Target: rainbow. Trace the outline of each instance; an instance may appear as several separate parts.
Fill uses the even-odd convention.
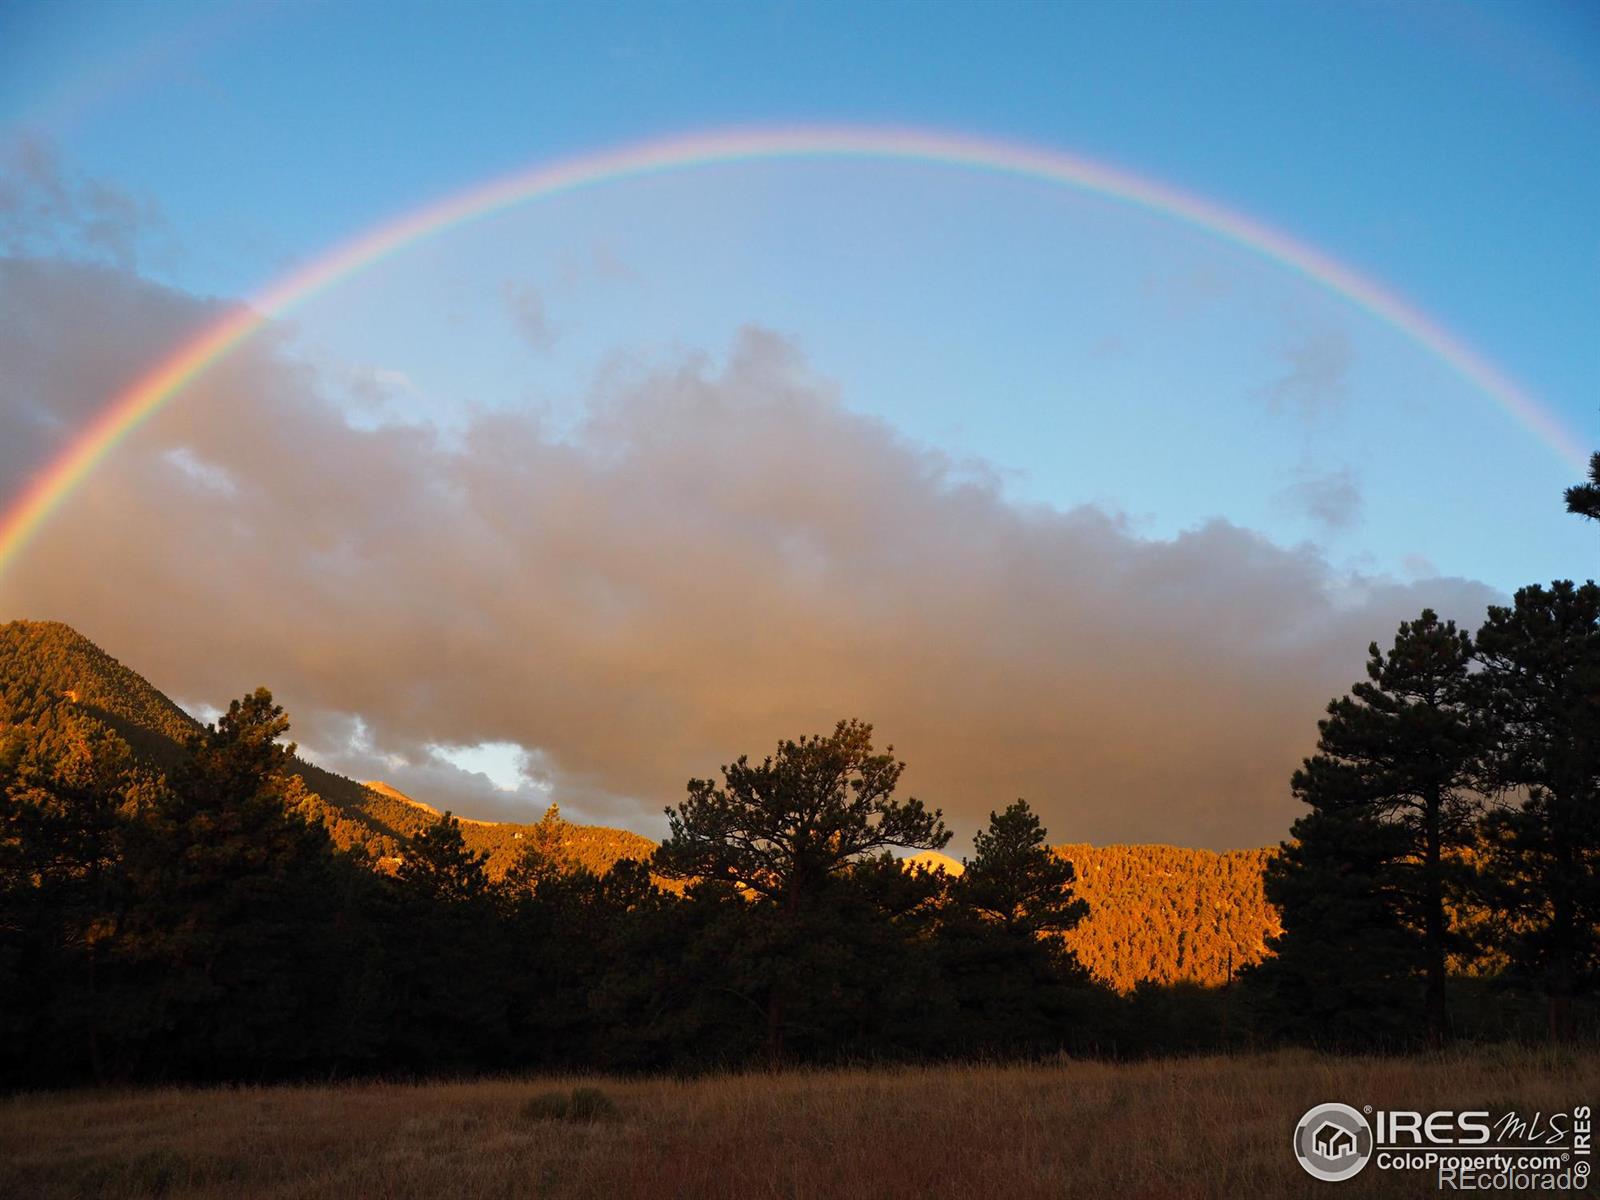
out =
[[[371,229],[277,281],[244,306],[211,325],[114,398],[0,514],[0,572],[4,571],[48,518],[124,437],[196,378],[272,320],[356,272],[443,230],[517,205],[566,192],[654,174],[725,163],[812,158],[894,160],[943,165],[1056,184],[1105,197],[1190,225],[1292,271],[1371,314],[1424,348],[1490,398],[1577,469],[1588,457],[1572,432],[1520,385],[1434,320],[1391,291],[1317,249],[1242,214],[1151,179],[1063,152],[941,132],[894,128],[803,128],[722,131],[647,142],[542,165],[459,192]]]

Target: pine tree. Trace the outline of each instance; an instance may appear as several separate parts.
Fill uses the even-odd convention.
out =
[[[1072,862],[1052,852],[1046,840],[1046,831],[1025,800],[1018,800],[1001,813],[991,812],[988,827],[974,836],[975,858],[964,861],[964,870],[955,888],[958,901],[1002,924],[1007,930],[1030,936],[1065,933],[1088,915],[1088,905],[1071,894],[1076,871]]]
[[[1596,453],[1591,456],[1589,467],[1589,482],[1566,488],[1565,501],[1568,512],[1590,519],[1600,519],[1600,453]]]
[[[930,812],[916,798],[896,799],[893,794],[904,768],[887,746],[883,753],[873,752],[871,724],[841,720],[831,735],[781,741],[776,752],[757,766],[744,757],[722,768],[723,786],[709,780],[690,780],[687,800],[677,809],[667,808],[670,836],[655,855],[654,870],[668,878],[709,880],[744,889],[781,912],[768,961],[771,971],[766,1007],[768,1055],[774,1063],[783,1057],[787,1004],[796,984],[791,972],[804,918],[836,878],[866,856],[888,848],[941,849],[950,838],[938,809]]]
[[[1518,590],[1512,606],[1493,606],[1477,640],[1483,669],[1474,680],[1482,705],[1494,720],[1498,735],[1492,765],[1493,781],[1519,798],[1519,803],[1495,815],[1489,824],[1491,857],[1500,886],[1496,899],[1513,917],[1510,957],[1519,970],[1539,980],[1549,1000],[1551,1034],[1564,1038],[1570,1034],[1573,997],[1592,987],[1600,970],[1600,586],[1559,581],[1549,587],[1533,586]]]
[[[279,743],[289,720],[265,688],[232,703],[216,724],[193,736],[167,790],[130,835],[128,857],[130,900],[122,954],[132,989],[128,998],[146,1071],[229,1076],[290,1072],[331,1052],[347,1017],[327,1001],[339,993],[345,950],[335,935],[348,872],[322,826],[303,817],[310,797],[292,773],[293,747]]]
[[[521,965],[512,982],[516,995],[518,1035],[538,1060],[561,1066],[638,1065],[641,1049],[664,1036],[674,1042],[690,1035],[661,1009],[649,985],[652,979],[679,976],[682,966],[663,917],[675,899],[656,886],[645,863],[622,858],[601,875],[581,867],[543,879],[532,892],[521,893],[515,913],[513,951]],[[692,1058],[692,1048],[679,1045],[676,1052]]]
[[[507,1037],[502,891],[489,880],[485,867],[488,854],[468,849],[458,819],[446,811],[437,822],[414,835],[404,847],[402,860],[391,883],[392,904],[385,919],[391,987],[393,1052],[405,1063],[419,1069],[460,1069],[494,1062]]]
[[[486,871],[488,852],[470,850],[466,845],[459,820],[446,810],[436,823],[419,831],[408,843],[396,872],[397,883],[408,900],[443,904],[480,902],[489,897],[492,887]]]
[[[895,799],[893,793],[906,764],[894,760],[891,745],[882,754],[872,751],[872,725],[853,720],[839,722],[833,734],[780,742],[776,754],[753,766],[745,756],[721,770],[725,781],[720,788],[713,780],[690,780],[687,799],[677,810],[667,807],[670,835],[655,857],[656,870],[670,878],[704,878],[730,882],[797,912],[828,879],[854,861],[883,848],[940,849],[950,841],[939,811],[928,812],[917,798]]]
[[[988,826],[974,836],[975,853],[952,884],[940,928],[941,969],[953,992],[958,1023],[948,1040],[972,1053],[1054,1050],[1085,1042],[1085,1015],[1101,997],[1061,937],[1087,916],[1088,906],[1073,896],[1074,864],[1050,850],[1042,824],[1025,801],[1019,799],[1002,812],[991,812]]]
[[[578,868],[566,848],[565,841],[568,827],[556,804],[551,804],[539,822],[526,832],[516,858],[506,873],[505,884],[514,891],[535,890],[542,884],[559,878]]]
[[[1281,912],[1283,932],[1268,940],[1272,955],[1243,973],[1245,991],[1263,1011],[1259,1022],[1267,1034],[1330,1048],[1409,1043],[1423,1014],[1418,985],[1428,950],[1412,915],[1413,905],[1403,866],[1414,850],[1409,831],[1362,806],[1317,807],[1294,822],[1292,838],[1268,864],[1264,880],[1265,895]]]
[[[135,766],[126,743],[94,722],[70,716],[57,727],[66,735],[53,751],[37,740],[9,735],[0,746],[0,1067],[9,1061],[13,1071],[31,1074],[47,1063],[57,1079],[86,1072],[104,1079],[106,1027],[115,1021],[116,1004],[108,992],[127,894],[121,856],[129,824],[151,794],[152,780]]]
[[[1467,687],[1472,648],[1470,636],[1426,609],[1416,621],[1402,623],[1390,652],[1385,656],[1374,642],[1369,648],[1368,679],[1356,684],[1349,695],[1333,700],[1319,726],[1318,751],[1291,780],[1296,796],[1319,812],[1362,816],[1394,827],[1394,855],[1380,872],[1386,888],[1407,898],[1396,918],[1416,922],[1422,935],[1426,1023],[1430,1040],[1436,1045],[1448,1040],[1447,957],[1452,945],[1448,898],[1459,887],[1454,859],[1472,842],[1479,801],[1474,788],[1484,742],[1483,728],[1468,703]],[[1359,822],[1318,825],[1317,836],[1350,831],[1372,844]]]

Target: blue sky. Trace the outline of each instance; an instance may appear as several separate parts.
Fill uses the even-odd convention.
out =
[[[203,295],[239,296],[380,219],[492,175],[558,155],[684,130],[748,123],[882,122],[960,129],[1067,149],[1133,168],[1281,226],[1396,288],[1519,378],[1578,430],[1600,436],[1600,23],[1591,5],[11,5],[0,113],[50,141],[68,166],[154,202],[171,234],[149,261],[152,274]],[[684,242],[763,212],[737,251],[745,268],[716,301],[691,296],[698,320],[644,323],[636,333],[585,323],[587,352],[703,338],[717,352],[739,321],[764,323],[790,335],[839,378],[852,405],[904,420],[918,404],[938,416],[911,426],[972,439],[967,448],[1022,471],[1046,500],[1113,499],[1169,530],[1215,510],[1260,520],[1264,501],[1207,492],[1208,513],[1096,476],[1079,486],[1050,478],[1073,463],[1023,452],[1013,418],[1057,404],[1043,367],[1031,375],[1021,364],[1109,298],[1129,328],[1151,328],[1127,292],[1246,276],[1255,268],[1223,247],[993,182],[929,179],[874,195],[873,171],[829,180],[826,168],[792,169],[770,191],[733,179],[678,190]],[[824,313],[781,303],[797,280],[825,292],[814,253],[786,254],[777,192],[793,191],[797,212],[846,207],[821,234],[899,225],[908,254],[937,244],[957,267],[925,272],[896,296],[889,279],[877,303],[917,310],[905,323],[879,322],[851,343]],[[983,394],[979,376],[997,366],[960,359],[922,368],[951,382],[931,390],[913,369],[873,371],[861,342],[906,349],[971,319],[961,304],[914,303],[989,264],[1013,285],[1011,367]],[[1374,330],[1307,289],[1281,286],[1276,333],[1256,318],[1229,313],[1238,355],[1257,359],[1259,387],[1297,350],[1293,338],[1364,339]],[[1182,402],[1214,414],[1249,385],[1229,374],[1228,352],[1165,347],[1126,387],[1171,390],[1198,375],[1217,379]],[[1395,338],[1360,346],[1371,388],[1416,386],[1461,413],[1487,448],[1493,430],[1453,381],[1433,378]],[[595,201],[606,213],[536,214],[504,238],[544,227],[554,238],[605,250],[651,202],[646,184]],[[1500,567],[1449,543],[1407,548],[1503,585],[1550,571],[1581,536],[1552,519],[1543,556],[1525,555]],[[1074,414],[1073,435],[1158,448],[1172,413],[1148,412],[1149,437],[1128,438],[1123,418],[1144,407],[1114,395]],[[703,244],[673,259],[658,240],[647,265],[624,265],[663,286],[703,270]],[[1059,270],[1030,281],[1015,276],[1044,251]],[[583,374],[577,346],[563,346],[568,380]],[[1086,342],[1110,346],[1120,336],[1103,320]],[[444,406],[482,396],[464,377]],[[1363,482],[1381,506],[1384,462]],[[1278,471],[1292,448],[1259,446]],[[1075,245],[1069,224],[1101,224]],[[1529,491],[1560,481],[1552,462]],[[1505,465],[1540,470],[1537,454]]]
[[[1462,303],[1461,323],[1505,321],[1492,304],[1475,313],[1485,276],[1503,281],[1536,261],[1563,297],[1592,301],[1581,238],[1595,232],[1598,17],[1585,4],[851,5],[499,5],[393,4],[9,4],[3,109],[11,120],[43,126],[75,160],[161,199],[184,229],[256,227],[292,257],[417,199],[545,157],[667,131],[736,122],[810,120],[914,122],[1031,139],[1128,164],[1288,225],[1337,254],[1369,265],[1427,306]],[[240,244],[234,269],[199,274],[225,290],[247,290],[271,264]],[[1570,336],[1582,323],[1555,304],[1537,326]]]
[[[1589,444],[1600,445],[1600,12],[1585,3],[689,4],[37,3],[0,3],[0,117],[6,140],[49,147],[64,178],[104,185],[145,204],[134,271],[178,296],[240,298],[381,220],[500,174],[558,157],[674,133],[763,124],[903,124],[1038,144],[1118,165],[1253,216],[1323,250],[1406,297],[1524,384]],[[1102,198],[928,165],[787,161],[688,171],[541,202],[448,232],[349,280],[295,312],[283,343],[358,428],[417,421],[464,438],[485,413],[540,413],[549,430],[576,430],[597,397],[692,359],[722,370],[751,326],[784,338],[827,393],[1025,506],[1098,506],[1138,538],[1168,541],[1217,517],[1326,565],[1331,589],[1459,576],[1504,594],[1524,581],[1593,573],[1593,532],[1560,512],[1559,493],[1576,472],[1439,361],[1369,315],[1235,246]],[[22,253],[74,256],[73,236],[30,227],[14,238]],[[559,751],[504,727],[473,740]]]

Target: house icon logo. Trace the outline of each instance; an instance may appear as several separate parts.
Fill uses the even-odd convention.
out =
[[[1304,1169],[1315,1178],[1327,1181],[1340,1181],[1351,1178],[1363,1169],[1373,1154],[1374,1141],[1370,1125],[1363,1114],[1350,1106],[1338,1102],[1315,1106],[1301,1118],[1295,1129],[1293,1143],[1295,1155]]]
[[[1333,1121],[1327,1121],[1313,1135],[1313,1145],[1323,1156],[1331,1160],[1339,1160],[1356,1152],[1356,1144],[1355,1135]]]

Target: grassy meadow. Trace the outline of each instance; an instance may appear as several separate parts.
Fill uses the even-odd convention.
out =
[[[1336,1099],[1359,1106],[1554,1109],[1600,1098],[1600,1053],[1505,1047],[1405,1059],[1323,1057],[1301,1052],[1119,1064],[1073,1060],[1050,1065],[966,1065],[737,1075],[691,1079],[509,1078],[437,1083],[79,1091],[20,1095],[0,1100],[0,1195],[15,1197],[476,1197],[728,1197],[1121,1196],[1234,1198],[1329,1194],[1329,1187],[1304,1175],[1289,1151],[1294,1122],[1311,1104]],[[1341,1197],[1438,1194],[1424,1175],[1383,1173],[1372,1166],[1336,1190]]]

